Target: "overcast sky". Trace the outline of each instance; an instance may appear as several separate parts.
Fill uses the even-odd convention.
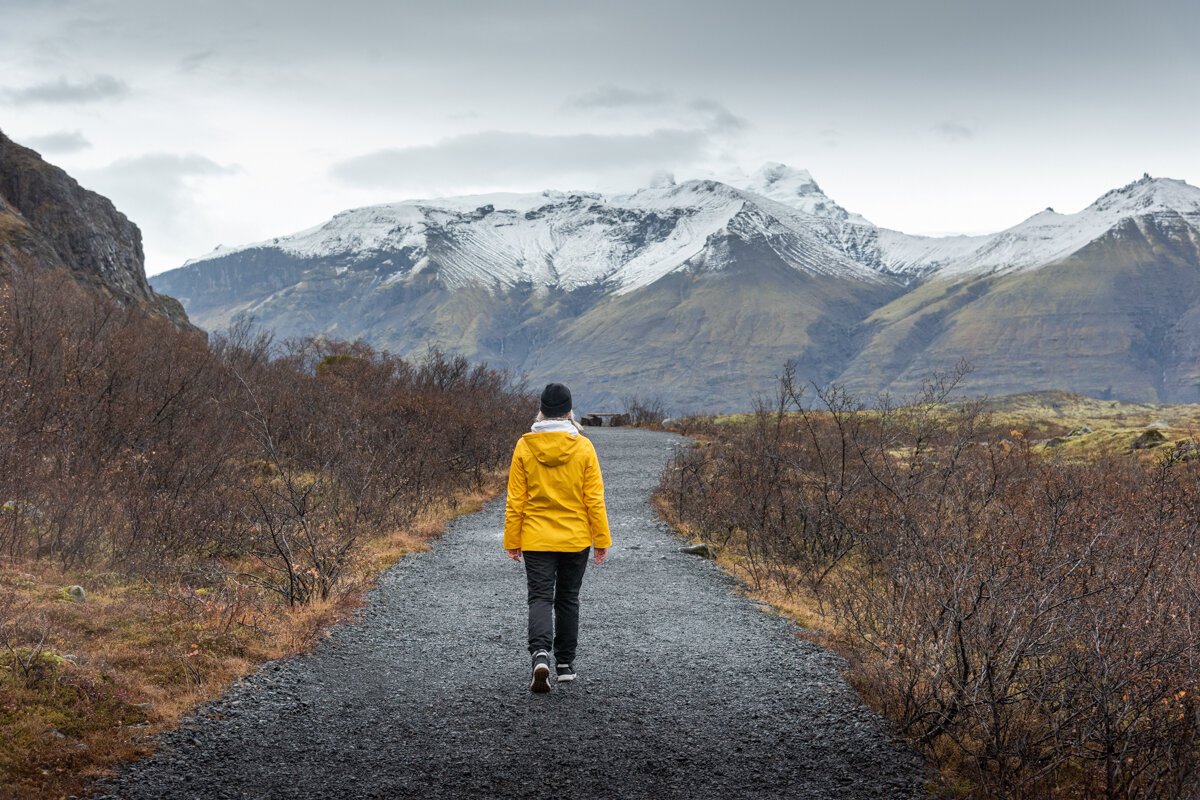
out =
[[[150,274],[172,268],[217,246],[260,240],[310,227],[349,207],[427,196],[544,188],[630,191],[665,169],[680,179],[751,172],[767,160],[807,168],[833,200],[881,225],[911,233],[994,232],[1049,206],[1067,214],[1146,172],[1200,183],[1200,4],[1192,0],[1036,0],[820,0],[511,2],[368,0],[0,0],[0,129],[111,199],[143,229]]]

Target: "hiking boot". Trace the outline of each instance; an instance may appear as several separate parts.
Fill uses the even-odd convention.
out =
[[[543,693],[550,691],[550,685],[549,681],[550,671],[550,664],[549,653],[544,650],[538,650],[533,655],[533,663],[532,678],[530,689],[532,692]]]
[[[570,663],[560,663],[556,665],[557,677],[557,682],[569,682],[575,680],[577,674]]]

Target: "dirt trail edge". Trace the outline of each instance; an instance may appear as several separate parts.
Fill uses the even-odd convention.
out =
[[[600,456],[615,544],[605,565],[589,567],[584,581],[577,681],[540,696],[529,693],[524,568],[502,556],[503,499],[456,521],[431,552],[408,557],[384,574],[358,624],[341,626],[311,654],[267,665],[164,737],[157,754],[127,766],[101,790],[109,798],[312,798],[316,797],[561,798],[917,798],[926,773],[916,755],[888,733],[885,721],[865,708],[839,675],[837,657],[795,636],[793,626],[733,592],[733,581],[710,562],[679,552],[680,544],[653,512],[648,496],[681,437],[632,429],[589,430]]]

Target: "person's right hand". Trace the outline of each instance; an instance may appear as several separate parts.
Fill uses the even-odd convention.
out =
[[[594,562],[597,566],[606,558],[607,554],[608,548],[594,548]]]
[[[508,557],[520,563],[521,559],[521,549],[507,549],[506,547],[505,551]]]

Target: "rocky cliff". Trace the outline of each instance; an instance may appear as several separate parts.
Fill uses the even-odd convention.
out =
[[[146,278],[140,229],[103,196],[82,187],[63,170],[44,161],[37,152],[13,142],[0,131],[0,269],[28,268],[65,269],[77,279],[109,294],[124,304],[137,304],[151,313],[163,314],[180,325],[188,325],[187,317],[177,300],[154,292]]]

